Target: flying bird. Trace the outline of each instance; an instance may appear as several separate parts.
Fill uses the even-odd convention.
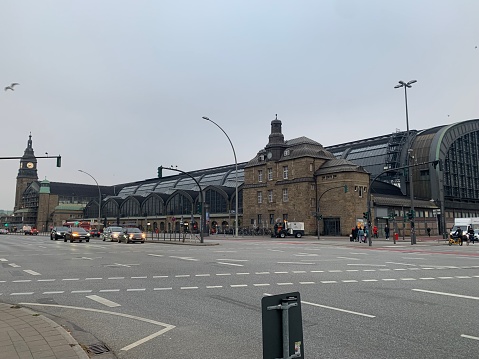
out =
[[[9,86],[7,86],[3,89],[6,91],[9,90],[14,91],[14,87],[20,84],[18,83],[13,83]]]

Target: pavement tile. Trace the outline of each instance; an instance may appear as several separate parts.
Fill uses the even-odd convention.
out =
[[[49,350],[47,351],[40,352],[34,353],[32,353],[33,358],[36,359],[56,359],[56,357],[53,351]]]
[[[23,352],[18,354],[20,359],[33,359],[33,355],[29,352]]]

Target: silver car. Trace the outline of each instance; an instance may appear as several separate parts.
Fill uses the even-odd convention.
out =
[[[103,234],[103,241],[109,240],[110,241],[118,241],[118,238],[123,232],[124,231],[122,227],[121,227],[114,226],[105,228]]]
[[[140,229],[136,228],[125,228],[123,233],[118,237],[118,241],[120,244],[123,240],[126,243],[135,242],[139,242],[144,243],[146,238],[146,235]]]

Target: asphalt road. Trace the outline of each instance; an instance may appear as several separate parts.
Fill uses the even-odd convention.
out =
[[[151,243],[129,244],[92,240],[88,243],[66,243],[39,236],[1,235],[0,240],[0,301],[22,305],[43,313],[68,327],[79,341],[86,345],[104,343],[119,358],[137,359],[180,358],[262,358],[262,327],[261,300],[263,296],[297,291],[301,293],[305,358],[474,358],[479,351],[479,319],[477,307],[479,296],[479,244],[466,246],[446,246],[443,242],[429,241],[412,246],[407,242],[375,241],[373,246],[341,240],[305,238],[283,240],[266,238],[236,239],[207,238],[205,242],[217,242],[216,246],[194,246]]]

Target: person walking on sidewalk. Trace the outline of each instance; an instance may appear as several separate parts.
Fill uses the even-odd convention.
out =
[[[472,242],[473,245],[475,241],[474,234],[475,236],[474,230],[471,225],[470,227],[469,225],[467,234],[468,236],[468,243],[469,245],[469,241]]]
[[[427,227],[426,232],[427,230],[428,237],[430,237],[431,228]]]
[[[361,226],[358,230],[358,236],[359,242],[364,242],[364,231],[362,227]]]
[[[389,240],[389,236],[390,232],[389,228],[386,224],[385,226],[384,231],[385,232],[385,236],[386,240]]]

